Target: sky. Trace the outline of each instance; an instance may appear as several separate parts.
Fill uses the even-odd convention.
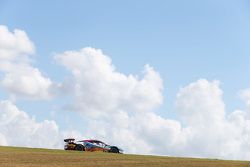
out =
[[[69,0],[60,1],[0,0],[0,141],[0,145],[6,145],[51,148],[63,148],[63,138],[72,137],[79,139],[99,139],[111,144],[118,145],[124,149],[126,153],[230,159],[250,159],[250,78],[248,77],[250,57],[250,3],[246,0],[214,0],[200,1],[196,0],[186,1],[182,0],[172,1],[155,0],[151,1],[116,1],[112,0],[100,1],[95,0],[91,1]]]

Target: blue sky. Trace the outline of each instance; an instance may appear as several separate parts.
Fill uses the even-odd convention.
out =
[[[157,0],[153,1],[114,1],[110,0],[104,1],[82,1],[78,0],[70,1],[33,1],[29,0],[17,1],[0,0],[0,24],[8,27],[10,32],[17,28],[25,31],[30,39],[34,43],[36,50],[32,65],[39,69],[45,76],[57,82],[62,82],[64,76],[71,73],[54,60],[54,56],[67,50],[78,50],[85,47],[93,47],[101,50],[112,59],[112,63],[118,71],[126,75],[133,74],[140,76],[145,64],[152,66],[160,75],[164,83],[163,103],[154,111],[164,118],[178,119],[175,112],[175,103],[177,94],[181,88],[202,78],[211,82],[218,79],[221,83],[220,87],[223,91],[223,99],[226,105],[226,112],[232,112],[237,109],[244,109],[244,104],[239,97],[239,92],[250,87],[250,78],[248,77],[250,57],[250,3],[246,0],[220,0],[200,1],[196,0],[186,1],[182,0],[172,1]],[[46,119],[55,119],[60,128],[84,130],[81,125],[85,125],[77,112],[60,111],[54,116],[51,111],[57,110],[72,97],[64,97],[46,101],[31,101],[21,99],[16,101],[16,105],[39,121]],[[8,94],[1,89],[2,99],[7,98]]]

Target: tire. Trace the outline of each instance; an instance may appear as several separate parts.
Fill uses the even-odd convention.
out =
[[[78,144],[77,146],[76,144],[75,150],[80,151],[85,151],[85,149],[83,145]]]
[[[113,153],[119,153],[119,149],[116,147],[111,147],[110,152]]]

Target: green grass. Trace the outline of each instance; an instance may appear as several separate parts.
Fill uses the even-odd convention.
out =
[[[64,167],[94,167],[98,166],[105,167],[112,166],[129,167],[133,166],[140,167],[147,167],[145,166],[156,167],[162,166],[169,167],[250,167],[250,162],[244,161],[234,161],[216,160],[206,159],[184,158],[169,157],[157,156],[129,155],[123,154],[117,154],[97,152],[85,152],[69,151],[59,150],[45,149],[31,148],[9,147],[0,147],[0,167]]]

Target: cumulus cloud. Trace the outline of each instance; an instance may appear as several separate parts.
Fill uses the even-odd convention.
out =
[[[231,159],[247,159],[249,156],[249,120],[246,116],[246,112],[238,110],[229,114],[225,111],[225,105],[223,99],[223,91],[221,90],[219,81],[208,81],[205,79],[201,79],[186,86],[180,89],[177,95],[176,104],[176,109],[178,117],[181,121],[164,118],[156,114],[154,110],[161,105],[163,97],[162,93],[163,87],[162,81],[160,75],[150,66],[146,64],[142,79],[135,75],[125,75],[117,71],[110,58],[102,53],[102,51],[92,48],[84,48],[78,51],[67,51],[56,56],[56,60],[66,67],[72,74],[71,85],[74,101],[71,105],[71,109],[78,111],[89,120],[87,130],[86,136],[91,136],[103,139],[112,143],[118,143],[130,153],[153,154],[218,158]],[[248,98],[248,93],[242,93],[247,102]]]
[[[180,90],[177,96],[176,105],[177,110],[180,117],[186,125],[191,131],[190,137],[188,136],[186,145],[189,152],[185,154],[195,155],[194,156],[229,158],[233,159],[244,158],[246,159],[249,155],[248,151],[246,152],[241,149],[243,143],[240,138],[246,135],[249,135],[249,131],[242,130],[247,126],[245,125],[241,126],[237,126],[234,119],[239,116],[236,111],[231,113],[230,115],[226,115],[224,103],[222,97],[223,93],[219,86],[219,81],[214,81],[210,82],[204,79],[201,79],[196,82],[192,83],[185,87]],[[239,113],[243,114],[244,110]],[[244,133],[240,133],[240,131],[244,131]]]
[[[107,113],[111,114],[116,111],[123,110],[132,112],[149,111],[155,108],[161,104],[163,99],[162,92],[163,87],[161,77],[153,68],[148,65],[144,66],[144,77],[140,80],[138,76],[130,75],[127,76],[117,71],[110,58],[101,52],[103,51],[92,48],[84,48],[79,51],[67,51],[56,56],[56,60],[59,62],[72,72],[72,77],[71,82],[73,85],[69,86],[74,89],[71,90],[75,98],[75,102],[70,108],[92,116],[92,117],[107,115]]]
[[[27,56],[34,53],[35,52],[35,48],[34,45],[25,32],[21,30],[15,29],[13,33],[9,31],[7,27],[2,25],[0,25],[0,60],[3,61],[14,61],[22,59],[27,58]]]
[[[1,85],[13,98],[22,97],[33,99],[47,99],[52,96],[50,90],[52,83],[49,78],[44,77],[40,71],[36,68],[31,65],[30,56],[35,53],[35,48],[33,43],[28,37],[24,31],[16,29],[13,33],[9,31],[6,26],[0,26],[0,70],[3,74],[3,78],[1,80]]]
[[[33,118],[23,111],[21,111],[11,102],[7,100],[3,101],[0,101],[0,145],[23,146],[34,147],[57,148],[61,147],[61,137],[59,131],[58,125],[53,121],[45,120],[41,122],[38,122]]]
[[[185,124],[192,126],[211,124],[211,121],[222,122],[224,118],[225,114],[224,103],[222,99],[223,92],[222,91],[219,87],[219,81],[215,81],[211,82],[211,83],[204,79],[201,79],[196,82],[189,85],[181,89],[180,90],[177,96],[177,98],[176,105],[178,114]]]
[[[97,137],[114,144],[119,144],[126,152],[130,153],[168,155],[180,155],[177,150],[183,145],[185,140],[184,136],[188,134],[188,129],[183,129],[178,121],[163,118],[151,112],[143,113],[137,113],[133,115],[130,115],[125,112],[120,112],[105,119],[101,119],[101,118],[89,121],[87,136],[92,136]]]
[[[112,143],[120,143],[129,153],[140,153],[144,154],[157,153],[169,154],[171,150],[165,151],[165,147],[158,148],[157,145],[162,144],[167,147],[184,141],[182,139],[178,139],[181,132],[186,133],[186,129],[182,130],[180,123],[174,120],[163,119],[152,111],[161,105],[163,98],[162,92],[163,90],[163,84],[160,76],[150,65],[145,65],[141,79],[136,75],[126,75],[117,71],[110,58],[100,50],[88,47],[77,51],[67,51],[61,54],[56,55],[55,59],[72,72],[71,86],[74,99],[70,109],[73,109],[81,113],[84,117],[88,117],[88,124],[86,136],[101,138]]]
[[[45,78],[37,68],[32,67],[28,65],[15,65],[7,72],[5,72],[5,75],[1,82],[1,85],[13,96],[22,97],[32,99],[46,99],[51,97],[50,88],[52,84],[51,80],[47,78]]]
[[[250,112],[250,89],[244,89],[246,90],[242,90],[240,93],[240,96],[245,103],[249,112]]]
[[[155,112],[163,101],[163,82],[158,72],[149,65],[145,65],[140,75],[126,75],[118,71],[108,56],[98,49],[88,47],[75,51],[66,51],[55,56],[56,61],[69,70],[71,74],[55,89],[56,93],[70,96],[66,109],[77,111],[83,116],[86,125],[86,131],[84,135],[78,131],[60,131],[55,121],[46,120],[38,122],[23,111],[19,110],[10,100],[0,101],[0,145],[9,145],[54,148],[62,147],[61,139],[66,137],[87,138],[98,138],[112,144],[121,146],[128,153],[155,154],[177,156],[188,156],[233,159],[250,159],[250,93],[249,89],[241,91],[241,97],[246,105],[245,109],[239,109],[232,112],[227,112],[223,98],[223,92],[218,81],[209,81],[205,79],[200,79],[181,88],[178,93],[175,101],[177,120],[169,119],[159,115]],[[4,26],[0,26],[0,72],[2,73],[1,86],[15,98],[23,97],[29,99],[48,99],[52,97],[51,89],[56,84],[43,75],[40,70],[32,66],[30,58],[35,52],[35,47],[24,31],[18,30],[11,32]]]

